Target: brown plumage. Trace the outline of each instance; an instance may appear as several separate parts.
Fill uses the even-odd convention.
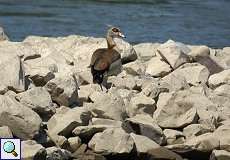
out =
[[[109,48],[101,48],[96,50],[93,54],[91,58],[91,62],[89,67],[91,68],[91,73],[93,77],[93,81],[94,83],[98,83],[101,87],[102,90],[102,88],[101,84],[102,84],[104,77],[104,73],[109,71],[110,65],[114,62],[120,59],[121,57],[120,53],[116,50],[113,48],[117,45],[116,44],[113,39],[113,38],[117,37],[121,37],[124,38],[124,36],[121,32],[119,28],[113,27],[108,30],[106,37],[107,43],[107,47]]]

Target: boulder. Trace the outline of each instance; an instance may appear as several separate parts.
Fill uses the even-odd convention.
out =
[[[50,148],[46,148],[47,156],[46,155],[46,160],[68,160],[72,158],[71,153],[69,151],[55,147],[48,147]]]
[[[77,126],[81,126],[88,125],[91,116],[89,111],[82,107],[75,107],[77,108],[70,109],[64,113],[57,113],[50,118],[47,124],[49,134],[52,135],[57,135],[68,136],[72,134],[73,129],[77,127]]]
[[[179,67],[181,65],[185,63],[189,62],[189,58],[187,54],[190,52],[190,49],[185,45],[181,43],[172,41],[173,40],[170,40],[166,42],[165,43],[160,45],[157,49],[158,55],[159,53],[163,60],[171,66],[171,68],[175,69]]]
[[[202,124],[192,124],[188,126],[183,129],[183,134],[187,137],[185,138],[190,138],[196,136],[197,136],[210,132],[211,132],[213,131],[209,129],[209,128]]]
[[[36,160],[45,159],[46,157],[46,153],[47,155],[45,148],[41,145],[36,143],[36,141],[32,140],[28,140],[26,141],[22,141],[22,145],[21,143],[22,149],[21,148],[22,154],[22,159],[25,160]]]
[[[151,59],[152,57],[156,56],[156,54],[157,48],[161,45],[158,43],[141,43],[133,46],[137,54],[138,58],[139,59],[143,61],[147,61]]]
[[[7,126],[3,126],[1,127],[0,128],[0,137],[3,138],[13,138],[12,132],[11,131],[9,127]]]
[[[41,119],[37,113],[33,111],[29,108],[22,105],[20,103],[13,99],[8,96],[6,96],[0,95],[0,107],[1,105],[0,112],[0,126],[8,126],[14,135],[18,137],[23,140],[31,139],[37,134],[38,134],[42,120]]]
[[[124,127],[125,125],[128,129],[128,132],[132,132],[137,134],[145,136],[151,139],[160,145],[165,143],[165,138],[162,130],[156,123],[149,115],[140,115],[140,114],[130,118],[126,119],[124,123]]]
[[[147,114],[151,116],[152,116],[154,111],[155,111],[156,107],[156,105],[155,100],[141,93],[136,95],[132,98],[131,99],[129,105],[126,107],[127,113],[129,117],[132,117],[138,114]]]
[[[224,70],[224,71],[214,74],[209,77],[208,83],[211,88],[215,88],[221,85],[226,84],[230,84],[230,69],[226,70]]]
[[[75,152],[77,149],[78,151],[78,149],[81,145],[81,139],[78,137],[70,137],[69,139],[68,137],[68,142],[70,147],[70,151],[73,152]]]
[[[136,82],[133,77],[134,76],[127,76],[123,77],[119,76],[111,76],[113,77],[109,77],[107,83],[111,83],[112,86],[117,88],[120,89],[129,89],[131,90],[136,88]]]
[[[230,152],[223,150],[213,150],[211,156],[210,155],[210,160],[226,160],[230,159]]]
[[[4,30],[1,26],[0,28],[0,41],[9,40],[9,39],[5,32],[4,31]]]
[[[91,140],[88,145],[95,153],[99,153],[103,155],[114,154],[127,154],[131,152],[132,152],[134,146],[134,142],[131,136],[125,132],[125,131],[120,128],[112,128],[104,130],[102,133],[96,133]]]
[[[60,105],[69,106],[76,105],[78,102],[78,85],[77,80],[75,74],[71,73],[59,73],[61,74],[56,74],[55,78],[49,81],[46,85],[46,87],[51,96],[52,100]]]
[[[147,66],[146,69],[146,74],[148,74],[154,77],[162,77],[168,74],[172,70],[169,65],[162,60],[161,59],[159,56],[157,56],[152,58],[147,62],[145,63],[147,63],[146,66]]]
[[[30,108],[36,112],[41,116],[44,117],[44,116],[46,117],[55,113],[55,106],[52,102],[51,97],[46,89],[41,87],[36,87],[21,93],[17,94],[16,98],[19,102],[25,106],[29,107]]]
[[[92,123],[91,121],[92,125],[107,125],[113,127],[111,126],[117,127],[121,127],[122,126],[122,122],[120,121],[113,120],[109,119],[99,118],[92,118]]]
[[[185,141],[185,137],[182,132],[175,130],[169,129],[165,129],[163,132],[166,138],[166,140],[168,145],[175,144],[181,144]]]
[[[135,76],[139,75],[143,75],[145,72],[146,68],[145,64],[144,64],[141,62],[137,60],[136,61],[128,63],[124,65],[123,66],[123,70],[124,70],[129,74]]]

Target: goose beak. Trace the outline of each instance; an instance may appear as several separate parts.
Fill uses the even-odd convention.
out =
[[[119,31],[119,36],[122,38],[126,38],[126,36],[120,32]]]

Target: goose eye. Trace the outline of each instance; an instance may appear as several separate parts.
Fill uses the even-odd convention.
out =
[[[112,31],[114,32],[118,32],[120,31],[116,28],[113,28]]]

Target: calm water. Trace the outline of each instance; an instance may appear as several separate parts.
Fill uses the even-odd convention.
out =
[[[205,44],[214,47],[230,46],[230,0],[138,0],[65,0],[0,0],[0,25],[5,28],[8,34],[13,41],[20,41],[29,35],[52,36],[63,36],[73,34],[101,37],[105,34],[106,24],[110,24],[119,26],[127,36],[127,41],[134,43],[145,42],[163,42],[169,39],[172,39],[186,43],[193,44]]]

